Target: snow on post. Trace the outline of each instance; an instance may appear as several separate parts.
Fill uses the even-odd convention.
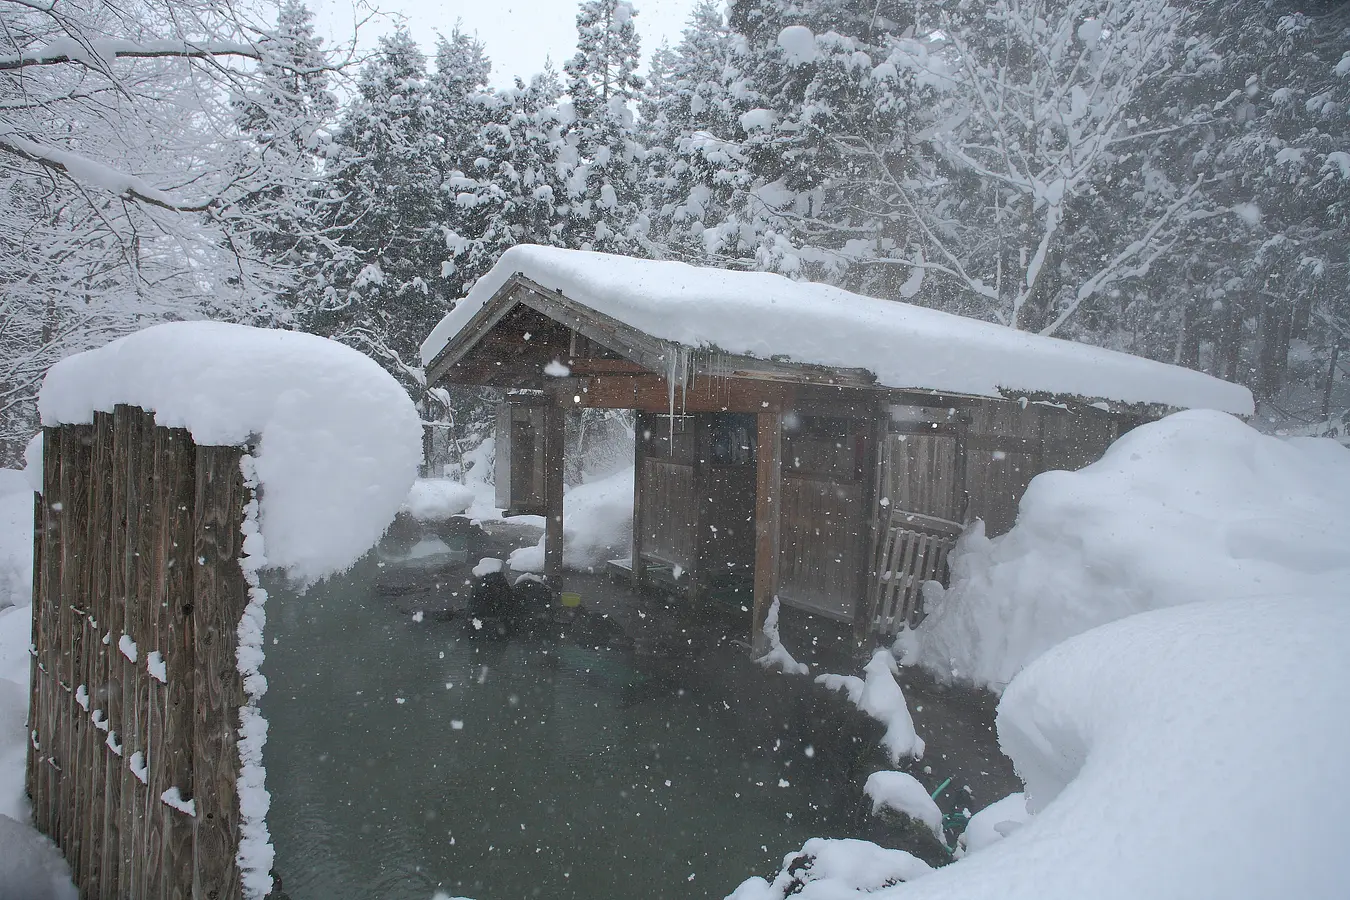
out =
[[[237,629],[236,661],[247,701],[239,711],[237,792],[241,817],[237,857],[245,898],[262,898],[272,889],[273,849],[265,820],[270,803],[262,760],[268,725],[257,706],[268,685],[262,672],[266,593],[258,577],[265,566],[281,569],[304,585],[348,568],[377,541],[410,492],[421,456],[421,422],[405,390],[373,360],[343,345],[311,335],[195,321],[156,326],[59,362],[47,375],[38,402],[44,426],[83,424],[123,403],[152,412],[157,426],[186,429],[198,446],[248,447],[239,464],[250,497],[244,507],[240,568],[248,587],[248,601]],[[154,650],[145,655],[148,673],[161,683],[169,680],[164,659]],[[171,787],[161,799],[177,810],[195,816],[195,804]],[[146,783],[150,765],[139,751],[128,762],[137,778]],[[133,664],[141,654],[129,635],[120,636],[117,648]]]
[[[158,325],[57,363],[48,373],[38,401],[43,425],[91,423],[95,411],[111,412],[118,403],[153,411],[157,425],[188,429],[197,445],[241,446],[256,442],[254,453],[262,495],[258,519],[270,566],[283,569],[300,582],[309,583],[349,567],[376,542],[410,491],[420,459],[421,423],[406,391],[373,360],[339,343],[302,333],[209,322],[183,322]]]

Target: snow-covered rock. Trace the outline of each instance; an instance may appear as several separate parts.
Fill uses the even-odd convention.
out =
[[[761,666],[770,669],[776,669],[785,674],[808,675],[810,670],[806,664],[798,662],[782,644],[778,626],[781,604],[775,596],[763,626],[763,633],[769,649],[754,661]]]
[[[186,428],[199,445],[241,445],[256,439],[256,475],[263,488],[259,521],[269,564],[286,569],[298,581],[309,582],[347,568],[375,543],[409,493],[421,456],[421,423],[405,390],[371,358],[338,343],[303,333],[208,322],[177,322],[150,327],[97,349],[66,358],[49,370],[38,401],[44,425],[91,422],[94,411],[110,412],[121,402],[153,411],[158,425]]]
[[[928,864],[905,851],[886,848],[862,840],[814,838],[806,842],[801,851],[785,856],[781,870],[772,882],[760,877],[747,878],[726,900],[786,900],[789,896],[801,900],[848,900],[862,894],[894,889],[894,885],[927,876],[932,870]]]
[[[1115,441],[1101,460],[1077,472],[1047,472],[1033,479],[1022,500],[1016,526],[1007,534],[987,540],[979,528],[964,537],[952,556],[950,588],[930,587],[926,596],[929,617],[897,642],[905,664],[920,663],[940,677],[969,680],[1000,691],[1030,661],[1069,637],[1131,614],[1218,597],[1298,596],[1318,593],[1350,581],[1350,451],[1328,439],[1267,437],[1226,414],[1190,410],[1138,428]]]
[[[846,691],[850,699],[858,708],[886,726],[886,731],[881,742],[888,752],[893,765],[906,756],[919,760],[924,754],[925,742],[918,736],[902,690],[896,680],[898,671],[895,659],[890,651],[883,648],[876,650],[864,669],[865,678],[828,674],[818,675],[815,681],[829,689]]]
[[[864,785],[864,794],[873,801],[872,810],[874,814],[884,810],[892,810],[914,819],[928,827],[939,841],[945,845],[946,839],[943,829],[943,813],[925,787],[918,780],[908,773],[896,771],[879,771],[871,774]]]

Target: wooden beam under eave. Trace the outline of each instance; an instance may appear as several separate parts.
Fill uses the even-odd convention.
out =
[[[687,387],[676,386],[674,397],[674,411],[678,414],[684,413],[780,411],[791,403],[794,386],[768,382],[696,376]],[[579,408],[633,409],[656,413],[667,413],[672,405],[668,380],[658,375],[600,375],[587,378],[581,383],[573,405]]]
[[[562,582],[563,548],[564,478],[564,409],[555,403],[548,406],[545,413],[544,487],[545,499],[545,575],[554,591],[560,590]]]
[[[762,656],[768,649],[763,626],[778,589],[781,523],[782,417],[781,412],[759,412],[757,420],[755,526],[756,540],[751,644],[753,656]]]

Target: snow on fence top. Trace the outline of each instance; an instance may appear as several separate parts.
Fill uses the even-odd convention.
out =
[[[509,250],[422,343],[422,360],[427,365],[513,275],[519,274],[652,336],[693,349],[713,350],[764,359],[785,357],[796,363],[867,369],[886,387],[997,397],[1027,393],[1193,408],[1212,408],[1244,416],[1254,412],[1249,390],[1198,372],[1096,347],[1024,332],[939,311],[859,295],[826,285],[793,281],[775,274],[741,272],[523,244]]]
[[[157,325],[57,363],[47,374],[38,401],[43,425],[91,423],[95,411],[111,412],[118,403],[153,411],[158,426],[187,428],[198,445],[239,446],[256,439],[256,474],[262,485],[260,523],[269,565],[281,567],[301,582],[311,582],[348,567],[376,542],[409,493],[421,455],[421,422],[405,390],[373,360],[336,342],[301,333],[208,322],[182,322]]]

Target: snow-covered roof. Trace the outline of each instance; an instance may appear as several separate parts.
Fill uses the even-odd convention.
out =
[[[855,294],[827,285],[793,281],[774,274],[725,270],[523,244],[507,251],[498,262],[433,330],[421,346],[423,363],[429,365],[514,275],[518,274],[645,334],[693,350],[712,350],[759,359],[868,371],[885,387],[1002,398],[1024,394],[1220,410],[1241,415],[1253,413],[1253,398],[1246,388],[1195,371],[1084,344],[1037,335],[934,310]]]

